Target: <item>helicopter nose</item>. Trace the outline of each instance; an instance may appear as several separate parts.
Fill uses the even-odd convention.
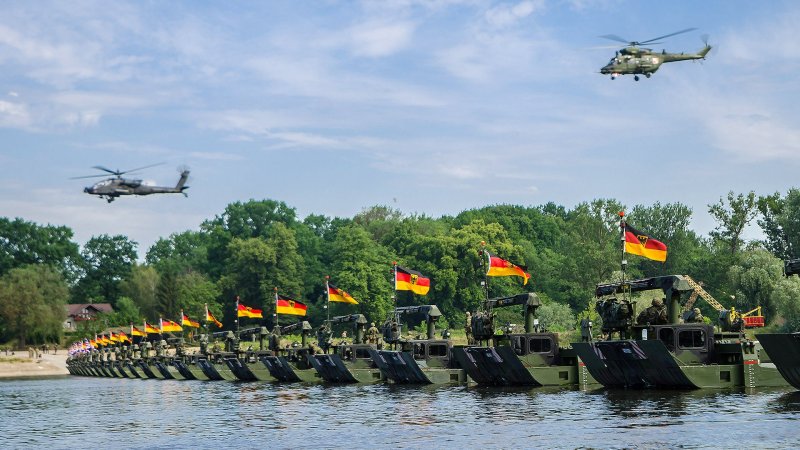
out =
[[[85,193],[89,193],[91,192],[91,188],[87,187],[85,187],[84,190]]]

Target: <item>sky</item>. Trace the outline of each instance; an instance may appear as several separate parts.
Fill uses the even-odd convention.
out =
[[[78,243],[100,234],[125,234],[138,243],[140,258],[158,238],[197,228],[232,202],[268,198],[284,201],[303,217],[309,214],[349,217],[372,205],[388,205],[404,212],[437,217],[491,204],[539,205],[552,201],[569,207],[597,198],[614,198],[626,205],[681,202],[694,209],[692,228],[704,235],[715,227],[707,208],[729,192],[784,193],[795,186],[800,162],[800,26],[800,3],[793,1],[754,2],[741,0],[697,2],[589,0],[486,1],[472,0],[290,1],[236,1],[108,2],[5,2],[0,22],[0,215],[73,228]],[[636,82],[629,76],[611,80],[597,72],[613,56],[615,43],[598,37],[607,33],[641,41],[691,27],[698,30],[669,38],[653,50],[696,52],[705,34],[713,48],[706,61],[665,64],[653,77]],[[120,198],[110,204],[82,191],[94,181],[70,178],[95,174],[95,164],[122,170],[160,163],[136,175],[149,183],[174,186],[181,166],[191,168],[188,194]]]

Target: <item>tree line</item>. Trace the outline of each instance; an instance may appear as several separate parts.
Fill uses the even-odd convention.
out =
[[[408,215],[387,206],[369,207],[349,219],[312,214],[302,218],[286,203],[270,199],[230,203],[222,213],[201,223],[198,228],[161,238],[145,252],[142,264],[137,243],[122,235],[98,235],[79,247],[69,227],[37,224],[18,218],[0,218],[0,341],[52,341],[60,337],[65,303],[111,302],[116,312],[82,331],[88,335],[103,327],[178,317],[180,309],[196,320],[204,315],[204,305],[228,327],[233,324],[235,297],[246,305],[265,309],[265,324],[271,326],[275,289],[307,304],[311,321],[319,322],[326,314],[325,277],[360,301],[358,305],[331,304],[331,315],[359,312],[376,321],[382,321],[394,305],[437,304],[445,316],[443,326],[461,327],[465,310],[475,310],[485,295],[480,283],[484,272],[479,251],[481,241],[489,251],[528,269],[533,279],[524,287],[516,277],[492,278],[488,285],[490,297],[534,291],[543,299],[540,318],[554,330],[573,329],[576,315],[588,310],[596,284],[620,278],[621,251],[618,213],[625,210],[628,222],[667,245],[669,256],[664,264],[629,255],[626,278],[688,273],[724,304],[745,311],[761,305],[770,324],[795,331],[800,327],[800,280],[782,277],[782,259],[800,257],[800,191],[793,189],[784,194],[729,193],[707,207],[718,226],[706,237],[690,229],[692,208],[680,203],[627,206],[613,199],[597,199],[568,208],[552,203],[536,206],[497,205],[467,210],[455,216]],[[393,261],[431,277],[433,287],[425,298],[401,291],[395,302],[391,269]],[[746,241],[743,231],[753,223],[763,230],[764,240]]]

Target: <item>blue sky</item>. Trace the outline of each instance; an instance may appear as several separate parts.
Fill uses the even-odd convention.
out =
[[[628,205],[683,201],[694,209],[693,228],[704,234],[714,227],[706,208],[730,190],[763,194],[795,187],[800,159],[800,82],[800,3],[789,1],[660,2],[599,0],[502,2],[473,0],[383,1],[183,2],[11,2],[0,17],[0,215],[72,227],[81,243],[93,235],[123,233],[140,243],[140,256],[159,237],[196,227],[235,200],[274,198],[296,207],[301,217],[311,213],[348,217],[370,205],[386,204],[407,212],[438,216],[495,203],[536,205],[552,201],[569,206],[598,197],[614,197]],[[699,30],[670,38],[655,50],[698,51],[704,33],[715,47],[707,61],[668,64],[649,80],[611,79],[596,73],[615,52],[599,35],[616,34],[632,40],[644,40],[691,26]],[[143,179],[163,185],[175,184],[178,166],[187,165],[193,170],[188,196],[124,197],[110,204],[81,192],[90,182],[68,178],[93,173],[93,165],[124,169],[166,162],[141,174]]]

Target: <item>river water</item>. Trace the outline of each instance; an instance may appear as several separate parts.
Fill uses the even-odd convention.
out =
[[[662,391],[513,389],[466,386],[319,385],[90,378],[69,376],[49,379],[0,381],[0,448],[300,448],[624,448],[704,447],[715,448],[794,448],[800,445],[800,393],[790,389],[750,391]]]

